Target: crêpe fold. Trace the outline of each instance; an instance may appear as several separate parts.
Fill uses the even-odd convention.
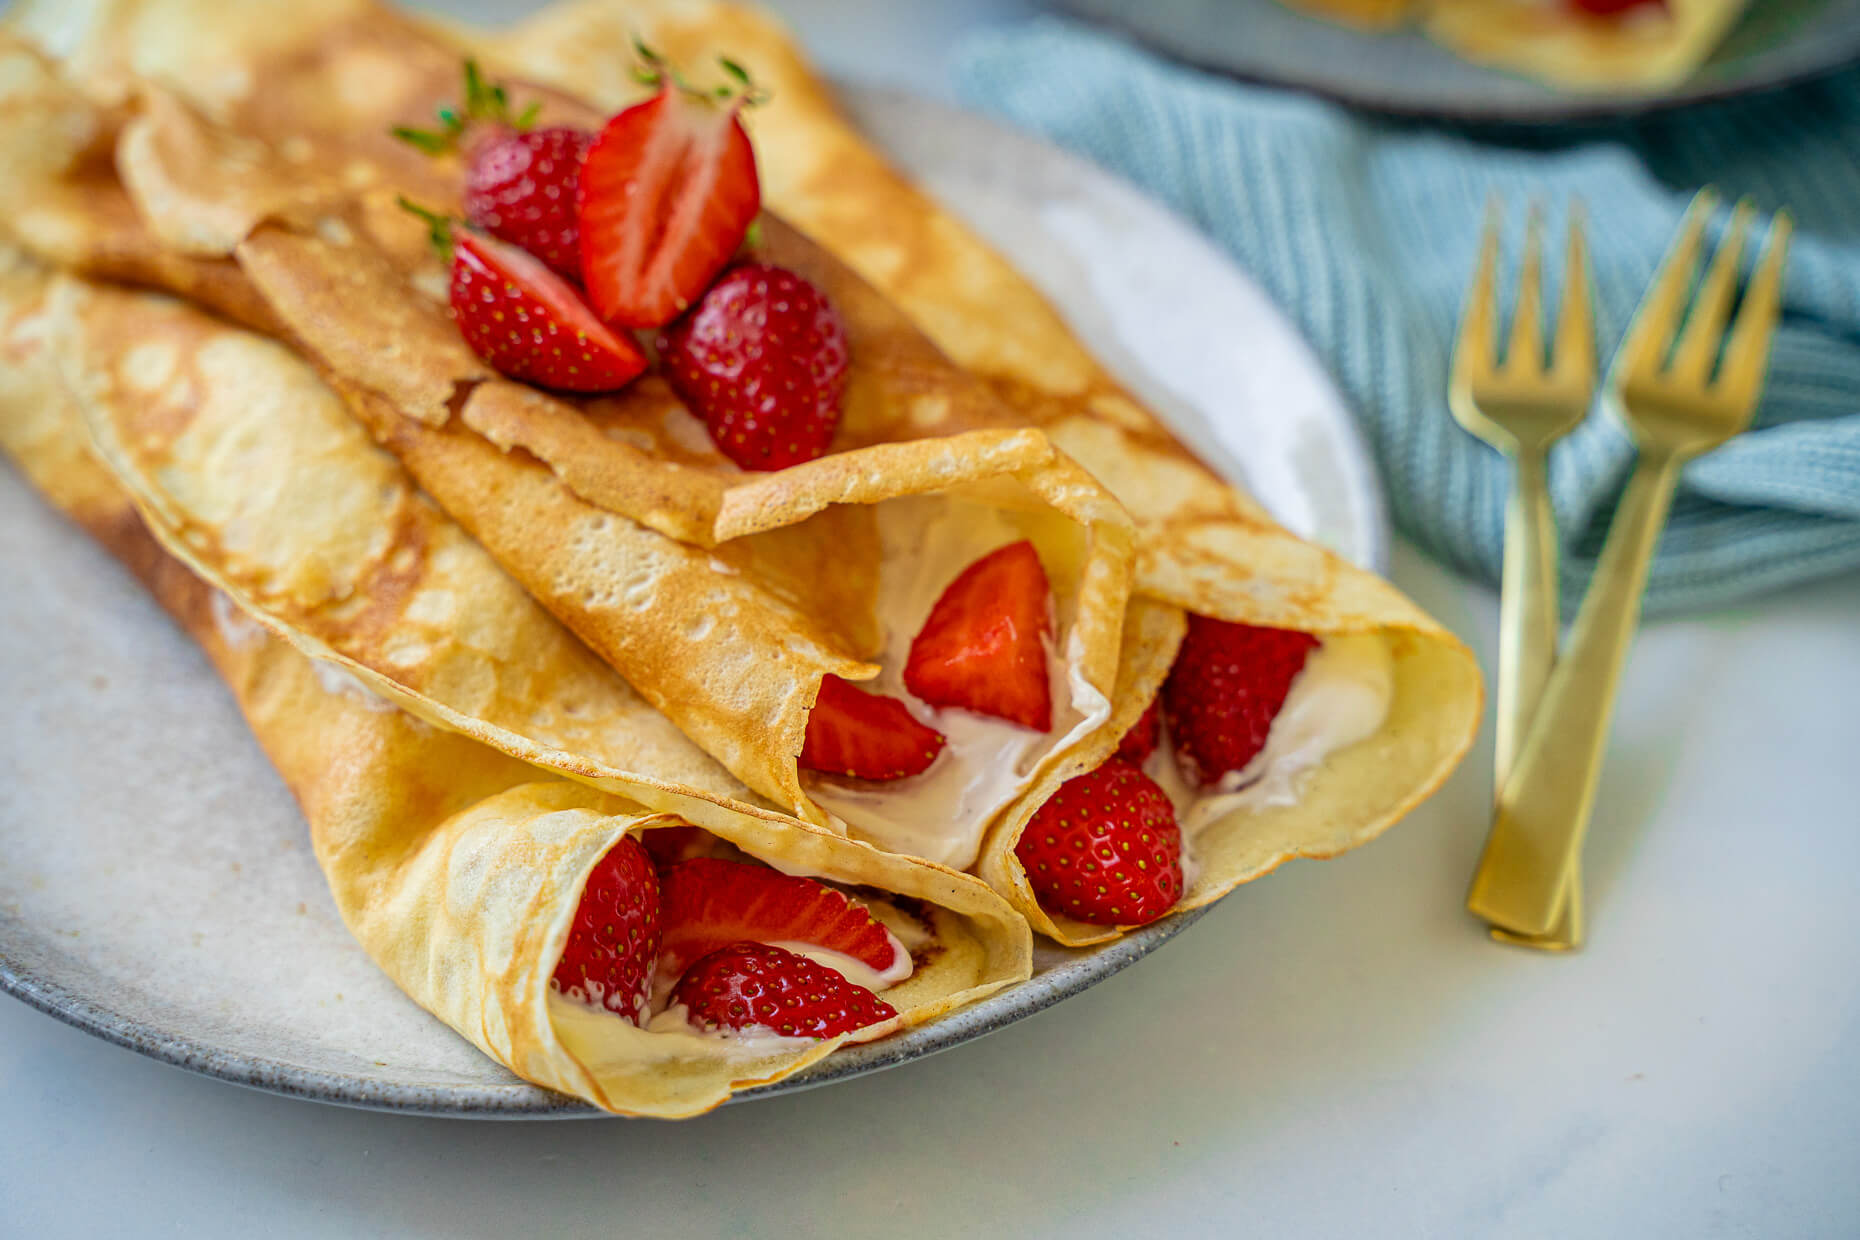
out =
[[[269,30],[242,59],[235,38],[216,38],[208,51],[146,48],[122,37],[155,10],[185,21],[189,4],[120,2],[126,21],[67,20],[29,3],[25,26],[56,52],[118,124],[157,123],[149,80],[186,91],[169,122],[266,135],[276,157],[355,146],[356,184],[337,196],[340,209],[305,222],[298,199],[267,195],[234,253],[263,311],[250,317],[232,297],[217,306],[307,351],[371,432],[503,567],[738,778],[781,804],[802,804],[790,758],[818,675],[867,673],[872,631],[793,587],[818,549],[863,535],[845,506],[763,533],[742,532],[830,503],[953,484],[948,471],[897,479],[925,433],[950,434],[979,450],[1037,441],[1058,449],[1048,490],[1031,500],[1080,521],[1100,546],[1092,683],[1114,698],[1112,721],[1046,766],[985,839],[981,870],[1042,930],[1073,943],[1117,933],[1049,919],[1035,904],[1011,852],[1020,828],[1062,779],[1098,763],[1155,693],[1180,641],[1183,611],[1329,636],[1374,633],[1397,665],[1395,702],[1384,730],[1311,772],[1299,803],[1284,810],[1232,815],[1202,833],[1190,903],[1201,903],[1293,856],[1328,856],[1370,839],[1435,788],[1469,745],[1481,705],[1478,671],[1465,647],[1386,583],[1285,531],[1193,457],[1074,337],[1059,313],[1003,259],[887,165],[845,120],[781,28],[761,11],[723,3],[641,1],[561,5],[509,32],[447,36],[495,65],[611,108],[638,97],[627,71],[634,32],[689,65],[729,53],[773,89],[774,101],[751,117],[775,245],[793,242],[842,288],[835,295],[900,364],[865,375],[873,390],[896,398],[848,410],[852,439],[854,451],[752,482],[720,472],[666,391],[645,383],[620,402],[571,404],[441,365],[369,377],[303,337],[367,342],[334,300],[317,302],[353,250],[370,292],[432,284],[415,224],[393,208],[379,169],[434,178],[433,195],[450,193],[442,166],[416,171],[371,128],[384,97],[423,110],[458,56],[363,6],[306,4],[293,12],[290,37]],[[681,596],[745,575],[741,564],[709,557],[756,553],[761,539],[807,531],[823,517],[840,519],[832,535],[755,559],[758,610],[732,655],[680,660],[703,617],[690,610],[606,617],[586,604],[639,563],[670,564]],[[1106,488],[1136,521],[1135,584],[1143,598],[1125,623],[1112,565],[1124,528],[1100,512],[1106,500],[1083,476]],[[382,88],[343,96],[337,109],[291,109],[315,61]],[[187,161],[175,155],[129,176],[146,209],[174,212]],[[607,540],[614,529],[640,530],[623,554],[565,556],[563,531]],[[145,229],[141,245],[192,274],[224,259],[179,253]],[[422,72],[381,64],[384,32],[394,30]],[[583,452],[589,426],[653,464],[635,472],[620,448]],[[774,742],[744,724],[761,717],[786,730]],[[945,375],[935,399],[923,400],[923,375]],[[886,461],[885,471],[862,475],[845,460]],[[150,145],[211,154],[214,141]],[[1003,420],[1041,440],[1001,438]],[[222,75],[182,72],[195,64],[219,64]],[[602,505],[638,509],[631,523]],[[111,103],[108,82],[129,81]]]
[[[123,191],[148,226],[148,246],[204,265],[232,255],[283,337],[308,356],[371,432],[516,580],[754,791],[819,823],[828,818],[804,790],[796,764],[813,699],[825,675],[869,678],[879,641],[874,593],[881,564],[870,505],[927,493],[1008,510],[1049,510],[1060,518],[1040,546],[1051,576],[1074,590],[1058,607],[1071,623],[1059,640],[1071,665],[1101,694],[1111,689],[1127,586],[1129,521],[1116,501],[1037,431],[1016,426],[990,391],[940,356],[889,303],[777,219],[765,221],[772,252],[809,267],[846,303],[853,361],[841,452],[777,474],[745,475],[711,449],[693,418],[653,379],[610,397],[571,401],[493,376],[465,348],[444,302],[445,267],[427,245],[422,224],[395,205],[404,193],[456,198],[455,173],[385,138],[387,128],[455,92],[458,55],[390,12],[339,13],[292,45],[267,35],[272,50],[234,91],[182,64],[129,55],[126,115],[113,140]],[[343,97],[358,138],[269,104],[270,96],[303,97],[314,84]],[[343,94],[347,80],[366,71],[388,75],[364,96]],[[544,111],[586,122],[594,115],[552,95]],[[189,97],[169,87],[183,75]]]
[[[150,539],[128,498],[88,451],[79,410],[63,383],[65,343],[46,312],[47,274],[8,252],[0,254],[0,357],[0,444],[39,490],[122,559],[201,645],[236,695],[262,746],[298,799],[340,913],[365,950],[412,998],[521,1077],[620,1113],[678,1118],[711,1109],[740,1089],[780,1079],[831,1053],[845,1038],[740,1050],[724,1039],[642,1031],[613,1016],[552,1006],[548,985],[590,868],[622,834],[693,821],[786,872],[810,874],[897,901],[931,931],[911,979],[887,992],[904,1026],[917,1025],[1028,975],[1030,952],[1026,925],[979,881],[874,850],[770,812],[646,786],[659,809],[549,775],[457,732],[434,728],[319,665],[248,619]]]

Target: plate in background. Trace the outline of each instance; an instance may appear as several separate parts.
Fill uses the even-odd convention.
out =
[[[0,581],[0,807],[0,989],[101,1038],[209,1076],[289,1095],[376,1109],[488,1118],[568,1118],[602,1113],[517,1079],[408,1000],[376,969],[340,923],[309,849],[302,819],[200,654],[102,552],[43,505],[10,469],[0,471]],[[1181,221],[1090,164],[978,118],[901,94],[851,90],[848,106],[897,161],[1010,255],[1062,308],[1088,343],[1208,459],[1245,481],[1289,525],[1369,567],[1384,567],[1387,534],[1374,472],[1339,396],[1294,331],[1254,285]],[[844,1052],[746,1098],[808,1088],[896,1065],[983,1035],[1077,993],[1142,957],[1200,916],[1176,915],[1097,950],[1040,949],[1033,979],[926,1027]],[[1206,323],[1222,323],[1229,347],[1206,338]]]
[[[1688,83],[1662,94],[1592,94],[1564,92],[1539,82],[1465,61],[1413,30],[1382,33],[1360,31],[1289,10],[1272,0],[1065,0],[1064,5],[1082,16],[1125,31],[1187,61],[1255,81],[1303,89],[1363,108],[1414,116],[1486,122],[1543,123],[1608,119],[1768,89],[1821,74],[1860,59],[1860,0],[1756,0],[1719,49]]]

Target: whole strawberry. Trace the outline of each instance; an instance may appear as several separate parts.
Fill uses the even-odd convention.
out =
[[[1172,803],[1156,783],[1130,763],[1114,757],[1097,769],[1067,781],[1030,820],[1014,850],[1042,908],[1098,925],[1141,925],[1171,912],[1182,895],[1181,838]]]
[[[1270,729],[1293,683],[1319,640],[1303,632],[1246,625],[1191,615],[1187,634],[1163,690],[1164,715],[1179,760],[1192,779],[1204,785],[1218,781],[1226,772],[1243,770],[1266,743]]]
[[[605,1008],[639,1025],[644,1022],[650,993],[652,972],[661,944],[660,884],[649,855],[633,836],[624,836],[609,850],[589,873],[564,950],[552,976],[552,986],[571,999]]]
[[[782,948],[756,942],[740,942],[703,956],[686,971],[672,992],[672,1002],[686,1006],[689,1022],[703,1029],[766,1029],[787,1037],[827,1038],[896,1019],[898,1013],[888,1003],[833,969]]]
[[[749,263],[727,270],[704,294],[691,313],[660,336],[659,353],[667,378],[692,411],[704,420],[718,449],[745,470],[777,470],[822,456],[837,428],[847,369],[847,341],[838,315],[821,291],[795,273],[768,264]]]
[[[581,169],[593,136],[586,131],[562,126],[525,131],[505,130],[491,132],[468,147],[463,202],[466,219],[493,235],[525,250],[568,279],[580,280],[580,257],[577,192]]]
[[[537,104],[513,116],[505,87],[485,80],[475,61],[465,60],[463,102],[440,108],[438,128],[396,127],[394,136],[431,155],[460,153],[465,161],[464,212],[469,222],[495,237],[521,247],[570,280],[580,281],[578,182],[593,134],[570,127],[533,128]]]

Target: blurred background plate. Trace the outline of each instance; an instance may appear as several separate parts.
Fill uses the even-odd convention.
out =
[[[1528,79],[1468,63],[1414,31],[1369,34],[1288,10],[1274,0],[1061,0],[1076,14],[1132,34],[1184,60],[1246,79],[1311,91],[1360,107],[1405,115],[1473,121],[1535,123],[1605,119],[1769,89],[1823,73],[1860,59],[1860,0],[1754,0],[1742,21],[1703,68],[1681,88],[1664,94],[1571,94]]]
[[[372,964],[337,919],[299,814],[199,653],[103,553],[39,502],[10,468],[0,471],[0,737],[0,989],[93,1034],[195,1072],[276,1092],[362,1107],[487,1118],[566,1118],[599,1112],[516,1079],[409,1001]],[[861,124],[929,189],[1003,248],[1066,313],[1089,344],[1210,460],[1246,482],[1289,525],[1369,567],[1384,568],[1387,532],[1372,468],[1343,403],[1302,342],[1261,291],[1182,222],[1093,166],[980,119],[906,94],[850,90],[846,97]],[[799,1090],[903,1063],[980,1036],[1080,992],[1145,955],[1201,914],[1176,915],[1095,951],[1040,950],[1033,979],[928,1027],[847,1051],[751,1097]]]

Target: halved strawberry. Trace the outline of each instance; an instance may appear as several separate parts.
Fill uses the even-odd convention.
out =
[[[799,765],[805,769],[875,780],[893,780],[920,773],[932,764],[945,745],[945,737],[912,717],[904,704],[894,698],[867,693],[842,678],[826,674],[809,717]]]
[[[848,362],[844,328],[837,313],[821,291],[792,271],[766,264],[748,263],[733,267],[704,293],[696,308],[661,336],[658,347],[666,377],[693,412],[702,418],[719,450],[745,470],[777,470],[822,456],[839,423]]]
[[[660,883],[648,856],[637,840],[625,835],[596,863],[586,882],[564,950],[552,976],[551,987],[580,1002],[603,1007],[641,1025],[646,1013],[653,969],[660,953],[661,923]]]
[[[1272,723],[1311,651],[1319,645],[1318,639],[1302,632],[1247,625],[1190,614],[1187,634],[1163,689],[1164,712],[1177,757],[1191,778],[1204,785],[1216,782],[1226,772],[1242,770],[1266,744]]]
[[[635,328],[658,327],[678,316],[698,298],[741,244],[761,202],[753,149],[737,114],[757,97],[742,69],[724,61],[737,85],[710,92],[691,89],[648,54],[649,71],[658,75],[659,93],[611,118],[588,151],[581,178],[578,202],[582,277],[592,303],[608,321]]]
[[[659,876],[664,929],[658,967],[667,978],[680,975],[694,959],[741,941],[807,943],[851,956],[882,974],[903,966],[902,944],[862,906],[836,890],[809,878],[786,875],[758,863],[699,857],[670,866]]]
[[[570,285],[537,259],[518,248],[470,230],[454,230],[450,220],[402,198],[401,205],[427,222],[434,246],[451,261],[450,299],[454,317],[466,342],[477,355],[505,375],[552,388],[580,392],[612,391],[624,386],[646,369],[646,358],[633,341],[602,324]]]
[[[1001,548],[972,563],[945,588],[911,647],[904,675],[905,685],[917,698],[934,706],[957,706],[1046,732],[1051,726],[1051,697],[1046,651],[1052,628],[1050,586],[1032,541],[1024,540]]]
[[[1115,756],[1140,767],[1155,750],[1159,742],[1159,699],[1153,699],[1136,721],[1120,740]]]
[[[1042,908],[1098,925],[1137,925],[1152,921],[1171,911],[1182,896],[1181,839],[1172,804],[1156,782],[1129,763],[1114,757],[1096,770],[1068,781],[1033,815],[1015,849]]]
[[[738,942],[704,956],[683,975],[672,993],[672,1003],[685,1005],[689,1022],[702,1030],[765,1028],[782,1036],[826,1038],[895,1020],[898,1014],[890,1004],[830,968],[784,949],[756,942]]]

